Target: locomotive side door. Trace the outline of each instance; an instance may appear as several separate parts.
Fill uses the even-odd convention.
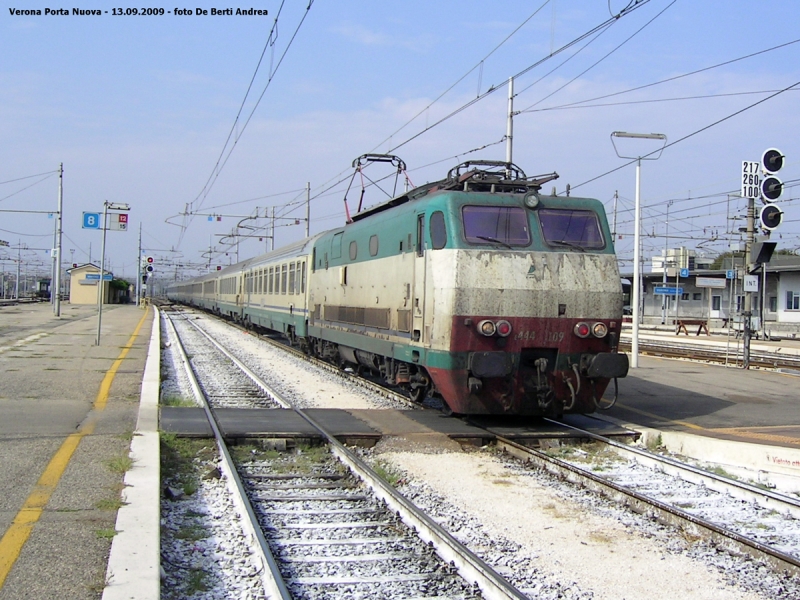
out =
[[[427,346],[430,342],[425,320],[426,310],[426,281],[427,269],[425,235],[425,214],[420,212],[417,216],[416,227],[416,242],[414,252],[413,286],[412,297],[412,340]]]

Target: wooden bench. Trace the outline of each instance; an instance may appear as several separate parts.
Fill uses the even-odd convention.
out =
[[[678,335],[682,332],[688,336],[689,335],[687,327],[697,326],[698,327],[696,335],[699,336],[702,330],[706,335],[710,335],[709,332],[706,319],[678,319],[677,322],[676,335]]]

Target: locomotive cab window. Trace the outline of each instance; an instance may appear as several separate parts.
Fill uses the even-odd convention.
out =
[[[592,210],[570,209],[548,209],[539,209],[538,215],[544,240],[549,246],[573,248],[582,250],[593,249],[601,249],[605,247],[605,243],[597,214]]]
[[[468,243],[484,245],[488,243],[508,248],[529,246],[531,242],[528,215],[522,207],[502,206],[473,206],[467,205],[462,208],[462,217],[465,238]]]

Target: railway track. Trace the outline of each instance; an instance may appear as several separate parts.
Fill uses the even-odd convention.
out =
[[[621,453],[633,452],[635,456],[624,460],[637,466],[616,468],[618,458],[601,463],[597,470],[587,469],[582,450],[577,451],[577,458],[549,456],[501,439],[497,445],[526,462],[533,462],[565,479],[617,500],[635,511],[655,518],[699,538],[705,538],[734,555],[752,555],[778,573],[800,574],[798,543],[800,535],[795,523],[800,515],[800,506],[795,500],[702,471],[680,463],[605,440],[589,432],[577,431],[577,437],[593,439],[597,443]],[[360,523],[353,528],[358,532],[389,530],[396,526],[391,512],[382,516],[374,504],[357,499],[335,498],[335,494],[361,496],[359,479],[331,467],[327,457],[309,472],[307,465],[298,470],[291,466],[252,460],[239,469],[253,473],[256,483],[250,491],[251,498],[262,494],[268,503],[255,510],[275,548],[274,553],[287,559],[284,577],[295,587],[292,591],[302,598],[308,585],[315,595],[326,576],[344,586],[355,585],[351,569],[357,569],[360,578],[377,578],[370,585],[391,585],[370,571],[394,552],[404,554],[402,547],[387,547],[384,541],[371,541],[377,548],[363,550],[363,554],[374,557],[373,565],[360,565],[348,555],[358,543],[327,544],[318,542],[308,543],[304,536],[313,531],[316,521],[332,532],[343,523]],[[447,569],[427,573],[427,582],[437,585],[449,575]],[[353,519],[361,511],[369,515],[364,523]],[[342,375],[341,371],[325,363],[323,368]],[[351,530],[343,539],[359,539]],[[633,474],[637,469],[642,478],[634,482]],[[324,494],[332,494],[334,499],[317,499]],[[381,592],[391,597],[391,586]],[[291,515],[298,510],[299,521]],[[322,557],[314,554],[322,549]]]
[[[205,380],[214,378],[221,360],[212,358],[207,369],[194,363],[188,374],[193,392],[206,411],[221,458],[220,470],[225,474],[243,514],[248,515],[248,531],[257,542],[252,551],[258,552],[264,589],[274,598],[371,597],[401,598],[416,597],[487,598],[526,598],[488,565],[380,478],[367,464],[327,433],[324,428],[299,409],[294,409],[328,441],[323,450],[306,451],[305,457],[285,454],[277,458],[253,458],[236,465],[214,419],[215,401],[204,393],[215,386]],[[249,370],[246,376],[256,381],[256,387],[279,403],[287,402]],[[240,370],[245,366],[217,343],[215,349]],[[248,398],[255,392],[249,387],[245,394]]]
[[[600,445],[606,451],[595,453],[595,458],[576,447],[560,449],[558,456],[521,446],[509,440],[497,439],[498,447],[525,462],[624,504],[636,512],[649,515],[689,533],[708,539],[735,555],[749,555],[769,565],[776,572],[800,575],[800,500],[707,471],[662,455],[619,443],[587,431],[579,431],[580,435]]]

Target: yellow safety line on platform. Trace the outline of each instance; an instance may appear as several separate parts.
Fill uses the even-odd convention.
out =
[[[617,402],[618,407],[655,419],[679,425],[697,430],[705,430],[705,428],[685,421],[674,420],[632,407]]]
[[[139,334],[149,312],[149,310],[144,314],[124,348],[105,375],[93,405],[92,413],[78,432],[70,435],[66,438],[49,463],[12,523],[0,541],[0,590],[5,581],[42,513],[82,438],[93,433],[95,426],[98,412],[103,411],[107,403],[111,385],[120,366],[132,347]]]
[[[691,429],[713,433],[753,439],[763,441],[783,443],[794,445],[800,445],[800,438],[796,438],[754,431],[749,431],[748,428],[705,428],[689,422],[669,419],[655,414],[618,403],[619,407],[651,418],[683,426]],[[761,426],[757,429],[765,429],[770,427]],[[784,429],[788,426],[774,426]]]
[[[745,428],[720,428],[718,429],[709,429],[711,432],[730,435],[739,437],[748,438],[764,441],[782,443],[794,445],[800,445],[800,438],[795,438],[773,434],[763,433],[755,431],[749,431]]]

